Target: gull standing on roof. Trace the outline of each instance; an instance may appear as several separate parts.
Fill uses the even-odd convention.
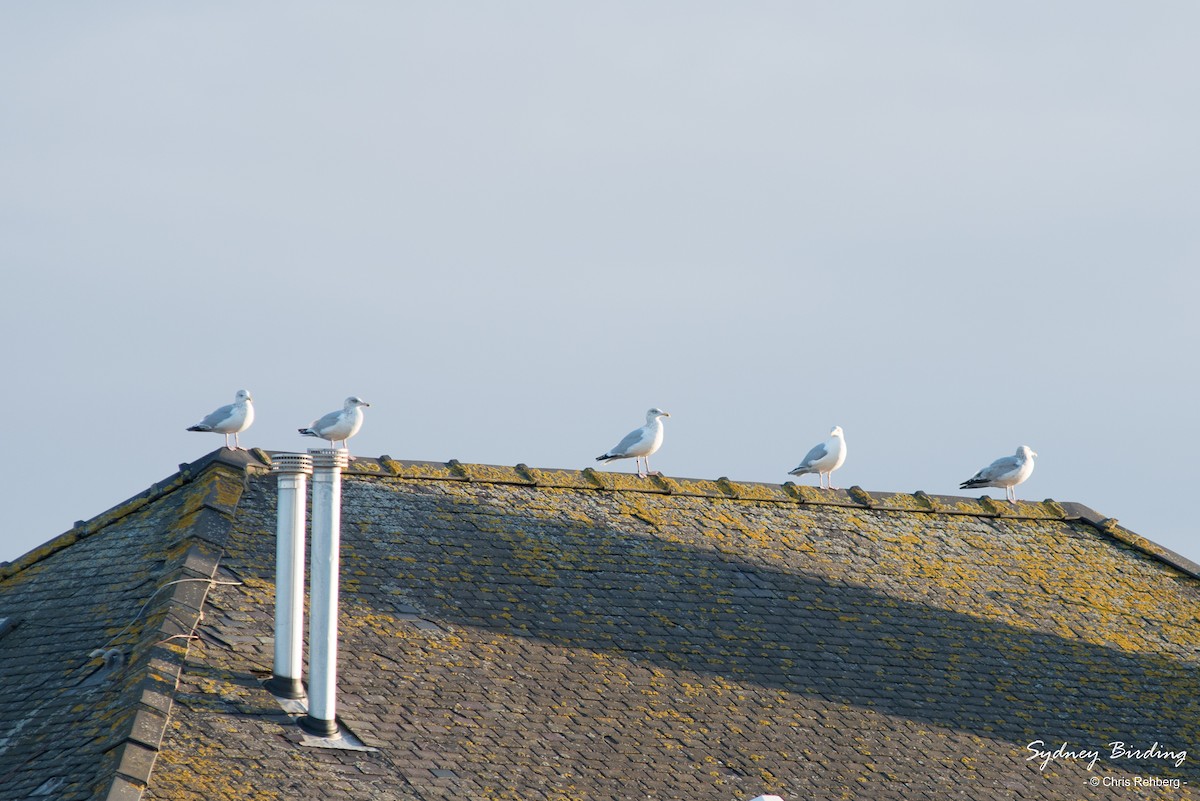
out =
[[[655,406],[647,411],[645,425],[630,432],[615,446],[606,453],[596,457],[597,461],[609,461],[626,458],[634,458],[639,477],[645,477],[650,474],[648,457],[656,452],[663,442],[664,430],[662,419],[671,415]],[[644,460],[645,471],[641,471],[641,464]]]
[[[1006,492],[1006,498],[1015,504],[1016,500],[1015,486],[1022,483],[1030,477],[1035,465],[1033,459],[1039,455],[1024,444],[1016,450],[1015,455],[999,458],[960,485],[960,489],[983,487],[1003,487]]]
[[[842,466],[846,458],[847,448],[843,431],[840,426],[836,426],[831,430],[829,439],[811,449],[798,466],[789,472],[790,475],[800,476],[806,474],[817,473],[820,487],[833,489],[831,474]]]
[[[235,448],[240,449],[239,433],[250,427],[254,420],[254,413],[251,394],[248,390],[243,389],[236,392],[234,403],[220,407],[186,430],[191,431],[220,433],[225,435],[225,447],[229,448],[229,435],[233,435]]]
[[[371,405],[355,395],[346,399],[341,410],[329,413],[311,423],[309,427],[299,429],[300,434],[329,440],[332,445],[339,441],[346,447],[346,441],[357,433],[361,428],[364,418],[363,408]]]

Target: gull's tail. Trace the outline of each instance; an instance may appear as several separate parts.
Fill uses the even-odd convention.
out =
[[[298,430],[300,434],[313,437],[320,438],[320,435],[316,433],[316,432],[309,428],[300,428]]]
[[[610,453],[607,453],[596,457],[596,461],[608,461],[616,459],[621,457],[618,455]]]
[[[991,482],[989,482],[975,478],[971,478],[961,483],[959,487],[961,489],[975,488],[980,487],[989,486]]]
[[[211,432],[213,429],[209,426],[201,424],[197,424],[186,429],[187,431],[204,432]]]

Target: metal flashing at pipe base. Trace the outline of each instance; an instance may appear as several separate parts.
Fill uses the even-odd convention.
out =
[[[264,682],[264,687],[273,695],[279,698],[290,699],[301,699],[307,696],[301,679],[280,676],[276,675]]]
[[[327,749],[366,752],[378,752],[379,749],[366,745],[351,732],[340,726],[338,732],[331,736],[323,736],[313,735],[301,729],[300,745],[305,747]]]
[[[334,735],[339,731],[337,722],[333,720],[325,720],[311,716],[313,715],[306,715],[298,720],[300,726],[304,731],[317,736],[324,737],[330,737]]]

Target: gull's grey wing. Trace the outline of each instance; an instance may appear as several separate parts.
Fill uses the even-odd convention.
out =
[[[627,454],[630,449],[641,442],[647,437],[648,431],[648,427],[642,427],[630,432],[615,446],[608,453],[616,455],[622,455]]]
[[[233,414],[235,408],[235,404],[229,404],[219,408],[208,415],[197,425],[201,426],[214,427],[230,419]]]
[[[976,475],[972,477],[971,481],[981,480],[989,481],[998,479],[1018,470],[1021,464],[1020,460],[1015,456],[1007,456],[996,460],[986,467],[980,470]]]
[[[825,442],[823,442],[813,447],[806,455],[799,465],[801,468],[810,466],[816,461],[826,456],[829,452]]]
[[[339,410],[326,414],[312,423],[308,428],[315,432],[319,432],[337,424],[343,412]]]

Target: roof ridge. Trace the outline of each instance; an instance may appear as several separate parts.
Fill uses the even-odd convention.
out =
[[[723,476],[714,480],[656,475],[647,479],[628,473],[566,468],[535,468],[522,463],[513,466],[465,463],[453,458],[445,462],[422,460],[397,460],[387,454],[376,458],[356,457],[346,470],[349,475],[416,480],[471,481],[542,488],[581,489],[602,492],[628,492],[699,497],[738,502],[772,502],[857,508],[883,512],[938,514],[1037,521],[1057,520],[1085,522],[1101,533],[1196,579],[1200,579],[1199,564],[1130,530],[1079,502],[1062,502],[1049,498],[1040,502],[1020,501],[1014,505],[984,496],[931,495],[919,489],[913,492],[869,492],[858,486],[843,490],[820,489],[788,481],[781,483],[736,481]],[[268,464],[274,451],[255,454]]]
[[[937,512],[952,514],[1019,519],[1072,519],[1079,516],[1065,512],[1063,503],[1050,499],[1041,502],[1019,501],[1015,509],[1010,504],[988,503],[991,498],[941,495],[930,495],[921,490],[910,493],[869,491],[857,486],[848,489],[822,490],[788,481],[782,483],[739,481],[724,476],[708,479],[655,475],[645,479],[630,473],[599,471],[593,468],[539,468],[520,463],[512,466],[463,462],[453,458],[445,462],[425,460],[398,460],[387,454],[377,458],[355,457],[345,472],[349,475],[439,481],[469,481],[553,488],[635,492],[664,495],[675,494],[726,500],[761,501],[859,507],[887,511]],[[284,451],[272,451],[261,454],[269,461],[272,455]]]
[[[1115,540],[1200,580],[1200,564],[1131,531],[1083,504],[1046,499],[1042,502],[1020,501],[1014,506],[986,497],[931,495],[919,489],[913,492],[869,492],[858,486],[845,490],[818,489],[788,481],[781,483],[735,481],[723,476],[715,480],[654,475],[652,482],[628,473],[566,468],[535,468],[522,463],[513,466],[425,460],[398,460],[386,454],[376,457],[354,457],[346,470],[348,475],[415,480],[469,481],[534,487],[701,497],[737,502],[755,501],[862,508],[885,512],[911,512],[1025,520],[1083,521]],[[146,490],[88,520],[78,522],[66,532],[0,567],[0,582],[191,482],[215,466],[226,466],[248,473],[268,469],[273,455],[293,451],[238,450],[221,447],[192,462],[180,464],[179,470]]]

